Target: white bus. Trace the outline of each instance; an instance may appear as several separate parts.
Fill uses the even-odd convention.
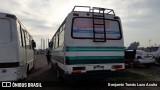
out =
[[[34,65],[34,53],[32,41],[33,40],[32,36],[28,33],[26,29],[22,24],[17,18],[15,15],[4,13],[0,13],[0,81],[15,81],[23,79],[27,77],[27,75],[28,71],[32,69]]]
[[[71,12],[68,15],[64,21],[60,26],[57,31],[52,38],[49,45],[50,47],[52,57],[51,62],[52,67],[56,69],[57,75],[59,78],[74,79],[78,79],[101,78],[105,78],[109,77],[122,75],[122,77],[125,70],[124,57],[124,43],[122,29],[120,18],[120,17],[116,16],[113,10],[112,9],[108,9],[96,7],[91,8],[90,6],[75,6]],[[88,11],[77,11],[77,7],[78,9],[79,10],[82,8],[86,8],[89,10]]]

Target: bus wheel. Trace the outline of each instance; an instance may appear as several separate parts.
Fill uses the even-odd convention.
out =
[[[26,72],[22,78],[21,80],[25,80],[27,77],[27,70]]]
[[[33,65],[32,69],[35,69],[35,63],[33,61]]]
[[[27,75],[29,72],[29,65],[27,65]]]
[[[23,81],[27,78],[27,73],[24,73],[23,75],[18,81],[22,82]]]
[[[63,81],[64,80],[63,75],[59,67],[56,65],[56,73],[58,80]]]
[[[51,68],[54,69],[55,69],[55,66],[52,62],[51,64]]]
[[[26,72],[25,72],[20,80],[21,81],[25,80],[27,77],[27,69]],[[28,70],[28,67],[27,68]]]
[[[151,66],[152,65],[149,64],[145,65],[145,68],[150,68]]]
[[[134,62],[133,64],[133,67],[136,68],[137,68],[137,66]]]
[[[59,65],[55,64],[55,68],[54,68],[56,72],[56,76],[59,77],[60,75],[59,68],[58,70],[58,66]]]

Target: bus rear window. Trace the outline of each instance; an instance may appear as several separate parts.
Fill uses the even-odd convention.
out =
[[[81,39],[79,38],[93,39],[93,19],[91,18],[75,18],[73,19],[72,30],[72,36],[73,38],[77,38]],[[105,25],[106,39],[121,39],[121,33],[119,21],[115,20],[107,19],[105,19]],[[104,26],[102,25],[95,25],[95,31],[98,32],[104,32]],[[101,19],[95,19],[95,23],[98,24],[102,24],[103,22],[103,20]],[[102,37],[104,37],[104,34],[102,34]]]
[[[9,20],[5,19],[0,19],[0,43],[6,43],[10,42],[11,37],[10,24]]]

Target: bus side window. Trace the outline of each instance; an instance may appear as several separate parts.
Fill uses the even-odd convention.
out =
[[[24,33],[25,33],[23,29],[21,29],[22,33],[23,47],[27,46],[25,44],[25,38]]]
[[[56,39],[54,35],[53,40],[53,47],[55,50]]]
[[[25,44],[26,49],[28,49],[28,45],[29,41],[27,38],[27,32],[23,29],[24,30],[24,34]]]
[[[26,34],[26,48],[29,49],[30,49],[30,42],[28,33],[26,32],[25,36]]]
[[[23,40],[20,27],[20,25],[17,21],[17,27],[18,35],[19,43],[20,47],[23,47],[23,41],[22,38]]]
[[[59,33],[57,33],[55,37],[56,39],[55,43],[56,41],[55,45],[55,48],[58,48],[59,46]]]
[[[62,46],[64,41],[64,30],[62,30],[59,35],[59,46]]]

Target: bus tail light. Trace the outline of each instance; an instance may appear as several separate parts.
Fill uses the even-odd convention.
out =
[[[81,70],[74,70],[73,69],[72,74],[81,74]]]
[[[112,68],[113,69],[116,71],[120,71],[123,70],[123,66],[121,65],[113,65]]]
[[[73,74],[78,74],[82,73],[83,70],[84,72],[85,68],[86,67],[73,67],[72,75]]]

